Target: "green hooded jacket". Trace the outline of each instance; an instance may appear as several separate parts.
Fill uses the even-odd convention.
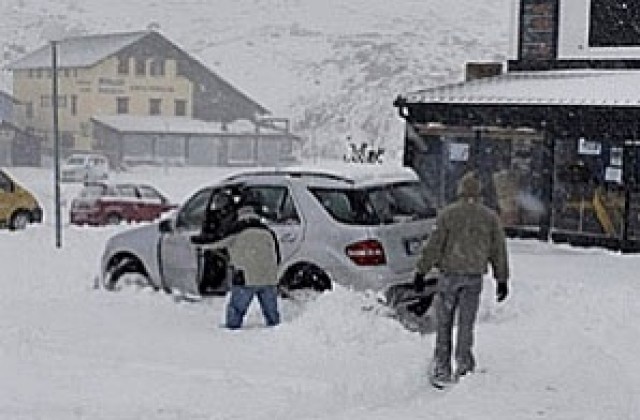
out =
[[[445,207],[438,215],[435,229],[423,246],[420,258],[417,263],[417,271],[421,273],[428,273],[432,268],[436,268],[445,274],[485,274],[490,264],[495,279],[500,282],[506,282],[509,277],[509,268],[505,237],[502,225],[497,215],[494,211],[480,203],[480,187],[479,183],[472,174],[467,174],[461,180],[458,186],[458,197],[457,201]]]

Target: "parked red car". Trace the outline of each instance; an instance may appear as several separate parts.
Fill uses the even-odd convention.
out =
[[[78,225],[98,225],[117,224],[123,221],[132,222],[151,221],[157,218],[164,212],[176,207],[178,205],[170,203],[168,199],[154,187],[143,184],[121,183],[113,184],[99,182],[95,183],[87,183],[76,198],[72,202],[70,212],[70,223]]]

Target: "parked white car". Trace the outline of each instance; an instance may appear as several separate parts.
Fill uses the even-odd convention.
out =
[[[105,156],[98,154],[71,154],[64,162],[61,166],[60,173],[61,180],[65,182],[76,182],[106,180],[109,176],[109,165],[108,160]]]
[[[383,167],[367,165],[355,172],[351,164],[348,170],[321,171],[300,169],[254,170],[231,176],[219,183],[197,191],[169,218],[156,223],[119,233],[109,239],[102,257],[101,275],[105,288],[112,289],[127,275],[140,276],[154,287],[194,295],[223,292],[227,289],[224,263],[209,253],[216,243],[203,245],[200,239],[208,210],[216,206],[219,196],[234,185],[256,191],[262,200],[261,215],[278,237],[282,260],[279,270],[280,286],[285,289],[312,288],[318,290],[330,289],[334,281],[361,290],[367,289],[380,290],[389,285],[411,281],[421,243],[432,230],[436,211],[430,206],[417,175],[409,168],[387,169]]]

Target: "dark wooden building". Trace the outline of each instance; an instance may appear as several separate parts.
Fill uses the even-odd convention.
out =
[[[605,37],[599,29],[602,21],[594,21],[594,13],[603,13],[601,1],[521,0],[517,9],[514,49],[503,74],[480,78],[399,95],[394,104],[406,122],[404,163],[416,169],[436,206],[441,207],[453,199],[456,182],[466,170],[476,170],[483,181],[485,201],[499,212],[509,234],[628,250],[640,250],[640,35],[631,41]],[[617,12],[620,19],[629,18],[621,7]]]

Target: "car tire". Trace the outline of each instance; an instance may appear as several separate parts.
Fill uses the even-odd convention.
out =
[[[122,218],[119,214],[115,213],[111,213],[107,215],[106,219],[106,223],[109,225],[117,225],[121,223],[122,219]]]
[[[121,281],[122,277],[127,274],[135,274],[144,278],[144,284],[154,287],[153,286],[141,262],[132,256],[124,256],[114,259],[109,265],[109,267],[103,278],[103,286],[106,290],[113,291],[118,290],[117,286]]]
[[[318,292],[322,292],[332,289],[332,283],[330,278],[323,270],[316,266],[311,264],[300,264],[289,269],[287,273],[280,283],[279,287],[283,294],[287,295],[289,291],[304,289],[309,289]]]
[[[11,217],[8,226],[10,230],[20,230],[25,229],[30,222],[31,218],[30,214],[25,210],[17,210]]]

